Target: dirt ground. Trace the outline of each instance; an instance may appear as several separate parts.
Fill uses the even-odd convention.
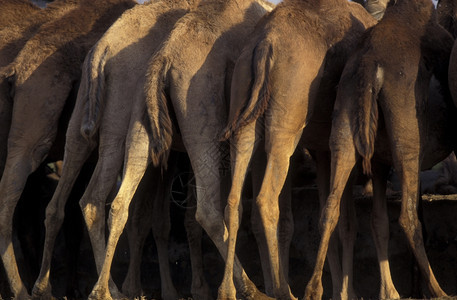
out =
[[[53,262],[52,279],[54,294],[61,297],[67,294],[67,299],[82,299],[86,298],[96,280],[96,271],[89,240],[79,214],[66,213],[70,216],[63,230],[59,236]],[[457,295],[457,205],[456,196],[425,195],[423,202],[423,216],[425,227],[425,240],[427,252],[433,269],[443,289],[450,295]],[[318,225],[319,207],[317,188],[312,180],[306,180],[308,184],[298,184],[301,179],[295,182],[293,192],[293,208],[295,228],[290,250],[290,266],[289,279],[293,294],[301,298],[312,271],[319,241]],[[354,252],[354,284],[357,295],[364,299],[377,299],[379,287],[379,275],[374,244],[371,237],[370,222],[371,199],[357,195],[356,200],[358,231]],[[388,200],[390,223],[390,242],[389,251],[393,280],[400,294],[406,298],[428,298],[427,289],[422,283],[411,252],[407,245],[402,231],[397,222],[401,203],[395,197]],[[190,298],[191,266],[183,221],[185,209],[180,201],[172,201],[171,207],[172,229],[169,248],[171,269],[174,283],[184,299]],[[247,273],[260,289],[263,290],[263,279],[256,242],[250,228],[250,217],[251,199],[244,199],[243,221],[238,235],[237,252]],[[24,255],[18,257],[24,282],[31,288],[38,272],[40,251],[44,236],[42,230],[35,224],[42,222],[38,216],[33,220],[15,220],[19,223],[29,223],[34,224],[18,231],[20,236],[24,235],[21,230],[25,230],[27,238],[21,239]],[[160,299],[160,282],[157,256],[153,239],[151,234],[147,240],[144,248],[142,270],[142,285],[146,299]],[[209,238],[204,233],[202,244],[205,275],[215,297],[222,278],[224,266],[223,261]],[[126,237],[122,236],[117,249],[112,271],[115,282],[120,286],[126,273],[129,259],[129,255]],[[42,199],[22,203],[19,210],[23,209],[36,215],[44,215],[44,203],[52,194],[46,192]],[[323,275],[324,299],[329,299],[332,293],[331,280],[327,266]],[[0,267],[0,294],[7,300],[9,295],[4,272]],[[77,202],[73,200],[67,210],[78,211]],[[43,183],[37,187],[43,191]],[[19,243],[17,238],[15,242],[16,249]],[[71,235],[73,239],[64,239]],[[31,203],[37,204],[32,208]]]

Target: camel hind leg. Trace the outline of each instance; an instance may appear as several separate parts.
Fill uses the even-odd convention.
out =
[[[64,220],[65,208],[66,203],[77,178],[80,171],[93,149],[86,140],[76,138],[76,140],[68,140],[65,153],[65,159],[62,168],[62,175],[53,196],[46,209],[46,214],[45,223],[46,231],[43,255],[40,273],[33,287],[32,296],[35,298],[51,298],[51,288],[49,280],[52,256],[55,241],[62,225]]]
[[[236,299],[236,291],[233,280],[233,271],[234,265],[236,240],[242,214],[241,197],[244,179],[245,179],[249,163],[254,152],[256,135],[255,130],[257,122],[252,122],[237,132],[232,139],[230,144],[231,148],[232,180],[232,184],[225,209],[225,223],[228,230],[227,253],[226,263],[224,277],[218,291],[218,299],[223,300]]]
[[[322,274],[325,260],[331,236],[338,223],[340,212],[340,205],[342,196],[351,173],[356,163],[356,151],[350,133],[348,124],[343,124],[343,128],[338,127],[338,135],[332,134],[330,138],[331,158],[331,170],[329,195],[321,214],[320,223],[321,239],[314,269],[312,276],[306,287],[304,299],[321,299],[323,293],[322,282]]]
[[[291,180],[292,174],[289,174],[282,190],[279,196],[279,208],[280,212],[278,234],[279,253],[282,261],[285,262],[282,266],[284,275],[287,277],[289,273],[289,251],[294,229],[291,201],[292,201]],[[264,280],[266,294],[270,296],[274,296],[273,288],[273,284],[270,276],[271,272],[269,261],[267,244],[264,231],[261,222],[260,212],[254,200],[252,201],[251,222],[251,226],[258,245]],[[264,150],[259,148],[253,158],[251,167],[252,171],[253,195],[257,195],[260,189],[262,177],[265,170],[265,164],[266,158]]]
[[[373,163],[373,206],[371,220],[371,228],[376,248],[381,280],[380,285],[379,299],[399,299],[400,297],[392,281],[388,257],[389,225],[389,221],[387,213],[386,192],[386,187],[387,179],[390,168],[389,166]]]
[[[128,237],[131,256],[128,272],[123,284],[122,290],[128,297],[137,297],[141,296],[140,266],[143,246],[151,225],[158,252],[162,297],[165,300],[178,299],[179,297],[171,279],[168,254],[168,238],[170,231],[169,193],[174,169],[175,160],[172,154],[169,160],[168,169],[162,173],[161,168],[156,168],[149,166],[142,179],[131,205],[132,215],[128,220],[126,228]]]
[[[103,256],[105,249],[105,204],[108,197],[115,187],[117,177],[122,166],[123,148],[123,143],[124,139],[121,135],[117,137],[113,135],[108,139],[100,140],[99,157],[95,169],[85,192],[79,202],[88,231],[93,251],[98,275],[101,271],[103,262]],[[110,292],[120,298],[121,294],[110,277]]]
[[[146,176],[146,180],[151,181],[162,176],[162,179],[157,188],[154,199],[153,207],[152,230],[157,248],[159,260],[159,266],[161,282],[161,294],[163,300],[172,300],[179,299],[178,293],[175,288],[171,279],[168,250],[168,243],[171,226],[170,221],[170,199],[171,185],[177,158],[175,153],[172,152],[169,157],[167,170],[161,174],[161,168],[154,168],[154,172],[150,176]]]
[[[386,123],[386,127],[392,147],[392,155],[394,166],[400,177],[402,186],[402,202],[399,222],[405,234],[418,263],[420,269],[428,285],[429,289],[434,297],[443,297],[447,295],[441,288],[436,279],[430,265],[425,249],[423,240],[421,224],[419,220],[417,208],[419,197],[420,145],[421,147],[420,126],[416,110],[409,107],[400,107],[401,113],[394,114],[389,109],[384,109]],[[395,99],[395,97],[389,97]]]
[[[184,223],[186,230],[191,262],[192,274],[191,292],[193,300],[209,300],[213,298],[210,288],[204,276],[203,268],[202,249],[201,245],[202,235],[202,228],[195,218],[197,201],[196,199],[195,180],[191,180],[188,185],[187,192],[187,204]]]
[[[13,215],[18,201],[25,185],[27,176],[32,172],[32,168],[27,157],[20,156],[13,159],[7,160],[4,173],[0,183],[0,195],[3,195],[0,199],[0,253],[8,279],[10,287],[15,299],[21,300],[24,299],[29,299],[28,293],[22,281],[18,271],[17,262],[14,251],[12,241]]]
[[[256,203],[259,208],[260,215],[266,238],[268,249],[271,272],[271,276],[273,283],[274,294],[277,299],[295,299],[290,290],[286,276],[283,272],[284,268],[283,265],[289,263],[284,261],[279,252],[278,238],[277,235],[280,216],[279,205],[279,196],[285,182],[289,168],[289,161],[302,134],[302,129],[296,132],[277,130],[271,131],[267,129],[265,147],[267,155],[267,164],[261,188],[259,193],[256,199]]]
[[[109,236],[106,248],[101,251],[105,255],[99,258],[102,263],[99,274],[99,277],[88,299],[112,299],[108,286],[110,275],[111,266],[116,246],[120,236],[124,229],[128,216],[128,209],[131,201],[142,178],[150,162],[149,157],[149,148],[148,135],[144,126],[139,122],[135,122],[135,127],[130,131],[130,135],[127,139],[126,149],[130,149],[126,153],[126,155],[123,178],[121,186],[116,196],[111,205],[110,213],[108,222],[109,230]],[[135,147],[129,148],[130,145],[135,145]],[[86,206],[88,210],[92,206]]]

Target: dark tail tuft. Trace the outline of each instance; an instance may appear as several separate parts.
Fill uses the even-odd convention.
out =
[[[224,130],[221,135],[221,140],[228,140],[236,131],[259,118],[267,109],[270,97],[269,82],[269,74],[271,69],[272,57],[272,49],[271,45],[268,41],[264,41],[255,47],[252,60],[253,79],[250,81],[253,82],[251,88],[250,97],[245,106],[241,108],[232,120]]]

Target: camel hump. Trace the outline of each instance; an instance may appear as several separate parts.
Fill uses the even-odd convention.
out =
[[[378,96],[384,81],[384,70],[375,62],[372,61],[363,63],[358,71],[364,73],[358,78],[362,78],[359,84],[357,93],[358,101],[358,110],[355,134],[354,139],[357,152],[362,156],[363,172],[367,175],[371,175],[371,161],[374,151],[374,146],[377,128],[378,126]]]
[[[83,66],[83,74],[82,79],[86,81],[81,86],[79,91],[80,97],[86,101],[84,108],[84,115],[81,127],[81,132],[82,136],[89,140],[95,135],[99,128],[101,117],[101,110],[103,112],[105,88],[105,67],[107,55],[109,51],[109,46],[101,46],[100,48],[98,43],[89,51]]]
[[[245,126],[258,119],[267,109],[270,96],[269,83],[269,75],[272,65],[272,46],[270,41],[266,39],[259,42],[253,50],[251,64],[253,72],[251,80],[252,84],[250,96],[248,101],[235,101],[238,103],[247,103],[242,108],[241,106],[231,119],[221,135],[221,140],[228,140],[232,134],[244,126]],[[235,72],[234,76],[237,76]]]
[[[166,167],[169,153],[171,148],[173,129],[171,120],[168,109],[168,98],[165,89],[167,80],[168,72],[171,66],[171,62],[165,55],[154,57],[150,63],[148,69],[145,87],[145,96],[150,128],[151,130],[150,155],[154,166],[159,166]]]

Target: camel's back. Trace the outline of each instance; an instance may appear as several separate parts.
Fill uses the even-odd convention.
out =
[[[23,18],[40,11],[40,8],[34,5],[28,0],[0,0],[0,29],[15,24],[16,22],[20,22]]]
[[[78,78],[80,73],[80,67],[88,50],[101,36],[114,21],[127,9],[133,7],[135,3],[133,0],[105,1],[96,1],[90,2],[85,0],[81,0],[76,8],[70,11],[60,18],[54,21],[44,24],[31,39],[30,38],[15,60],[14,65],[17,83],[24,82],[39,66],[44,68],[44,64],[49,64],[55,67],[62,67],[72,78]]]
[[[424,44],[424,38],[428,33],[429,26],[437,25],[437,21],[433,5],[429,0],[399,0],[393,5],[387,7],[385,14],[378,24],[371,29],[364,37],[361,49],[370,60],[376,58],[379,63],[385,67],[389,66],[393,67],[393,71],[401,66],[403,69],[402,73],[414,75],[417,71],[409,70],[409,68],[417,69],[419,62],[422,58],[422,48]],[[392,55],[392,49],[395,49],[395,55]],[[390,33],[395,32],[395,34]]]
[[[110,28],[97,43],[96,47],[109,50],[107,61],[107,67],[111,72],[117,76],[124,77],[129,81],[132,77],[136,78],[140,74],[144,75],[148,60],[166,39],[177,21],[189,11],[190,7],[189,2],[185,0],[158,0],[153,2],[142,5],[138,5],[123,14]]]
[[[138,5],[127,11],[112,25],[97,43],[96,47],[109,47],[109,55],[114,56],[123,56],[122,50],[126,49],[126,47],[135,43],[142,44],[136,48],[148,47],[147,52],[155,41],[163,40],[164,36],[170,32],[178,19],[188,12],[190,8],[189,3],[185,0],[158,0],[141,5]],[[134,60],[136,55],[127,50],[125,55],[131,55]]]
[[[7,27],[0,29],[0,67],[3,67],[12,62],[16,56],[30,38],[38,31],[39,27],[48,22],[56,20],[77,7],[77,1],[66,1],[58,0],[48,5],[45,9],[39,9],[29,14],[22,14],[14,24],[9,24]]]

